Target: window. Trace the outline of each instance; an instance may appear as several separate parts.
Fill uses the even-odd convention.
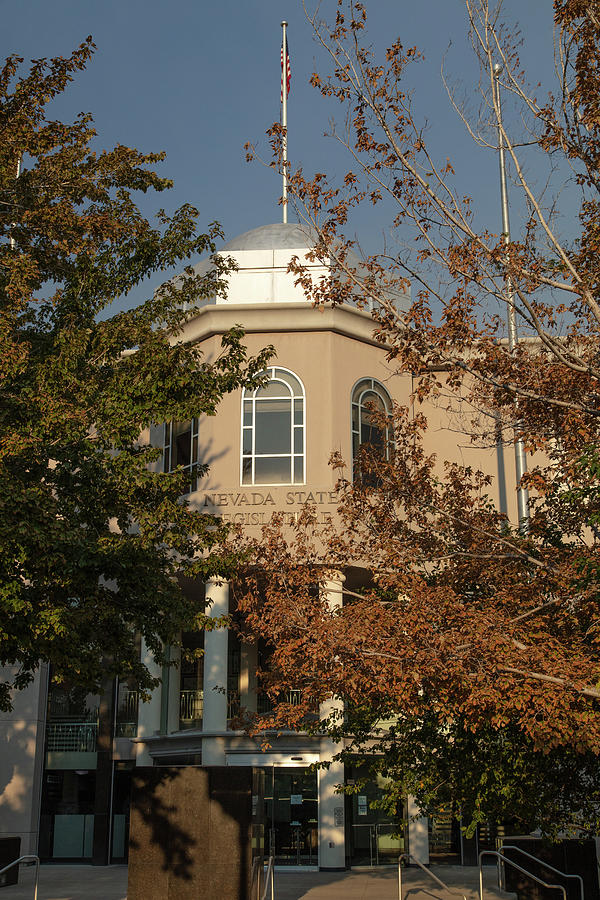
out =
[[[198,460],[198,417],[184,422],[165,423],[164,445],[163,452],[164,472],[170,472],[182,467],[190,473],[190,481],[186,492],[190,493],[197,489],[197,473],[194,467]]]
[[[288,370],[272,366],[265,373],[269,379],[267,383],[253,391],[245,390],[242,397],[241,474],[241,483],[257,485],[284,484],[302,484],[305,480],[305,395],[303,386],[298,377]]]
[[[352,448],[354,475],[358,477],[358,459],[360,447],[368,447],[378,453],[385,458],[389,458],[389,449],[391,438],[391,426],[384,424],[383,418],[391,415],[392,404],[389,395],[383,386],[373,378],[364,378],[355,385],[352,394]]]

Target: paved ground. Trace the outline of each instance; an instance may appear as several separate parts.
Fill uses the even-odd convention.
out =
[[[398,900],[397,872],[393,867],[336,873],[327,873],[308,871],[275,871],[275,900]],[[127,882],[127,867],[53,866],[41,866],[39,900],[126,900]],[[477,900],[478,870],[474,867],[431,867],[433,872],[452,888],[452,894],[443,891],[417,869],[411,868],[403,871],[403,888],[404,900],[432,900],[437,897],[446,900],[460,900],[456,895],[466,894],[466,900]],[[33,868],[21,868],[19,885],[0,888],[0,900],[33,900]],[[515,895],[501,894],[495,889],[496,869],[491,867],[485,870],[486,898],[496,900],[499,896],[509,898]],[[230,900],[230,898],[214,898],[214,900]]]

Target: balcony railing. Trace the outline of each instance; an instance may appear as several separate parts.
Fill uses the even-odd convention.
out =
[[[180,692],[179,723],[180,729],[200,727],[203,717],[203,690],[185,690]]]
[[[47,750],[53,752],[95,752],[97,748],[97,736],[98,726],[96,722],[69,722],[48,722],[47,727]]]
[[[265,694],[259,694],[257,697],[257,713],[262,714],[266,714],[272,711],[275,703],[287,703],[296,706],[301,704],[302,700],[302,691],[297,689],[292,689],[287,692],[282,694],[275,700],[273,700]]]
[[[119,702],[116,719],[115,737],[125,737],[132,738],[137,735],[139,700],[139,692],[136,690],[120,690],[119,695]]]

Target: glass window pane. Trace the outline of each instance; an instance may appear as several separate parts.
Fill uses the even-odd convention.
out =
[[[382,399],[380,395],[373,391],[365,391],[362,396],[361,400],[363,407],[372,407],[383,410],[385,407]]]
[[[303,461],[303,457],[294,457],[294,484],[304,483]]]
[[[243,406],[243,426],[250,426],[252,423],[252,401],[248,400],[245,400]]]
[[[360,398],[363,391],[372,387],[372,381],[369,379],[363,379],[356,385],[353,391],[352,400],[355,404],[356,403],[360,402]]]
[[[361,427],[361,444],[367,444],[375,448],[383,450],[385,443],[385,438],[384,429],[367,423],[363,420]]]
[[[287,484],[291,483],[291,457],[259,457],[255,459],[255,484]]]
[[[268,382],[268,384],[258,389],[255,393],[255,398],[271,398],[278,397],[289,398],[291,394],[289,386],[279,381],[272,381],[274,380]]]
[[[167,446],[164,451],[164,463],[163,472],[170,472],[170,447]]]
[[[303,397],[303,390],[300,381],[295,376],[288,372],[278,368],[275,368],[275,377],[285,381],[289,385],[293,392],[294,396]]]
[[[242,466],[242,484],[252,484],[252,459],[243,459]]]
[[[252,451],[252,430],[248,428],[243,428],[243,444],[242,451],[244,455],[249,455]]]
[[[299,454],[303,453],[303,429],[300,427],[294,427],[294,453]]]
[[[304,402],[302,399],[294,400],[294,424],[301,425],[303,424],[304,410]]]
[[[179,466],[189,466],[191,463],[191,421],[172,424],[172,453],[171,466],[173,469]]]
[[[255,450],[256,454],[277,453],[291,453],[291,405],[289,401],[277,400],[268,400],[256,403],[255,426]]]

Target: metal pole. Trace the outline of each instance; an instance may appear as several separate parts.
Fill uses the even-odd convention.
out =
[[[38,900],[39,879],[39,875],[40,863],[39,857],[36,857],[35,864],[35,873],[34,892],[34,896],[33,900]]]
[[[504,137],[502,127],[502,117],[499,78],[502,68],[498,63],[494,67],[494,76],[493,87],[495,94],[498,122],[500,180],[502,215],[502,240],[507,247],[510,242],[510,231],[508,197],[506,174]],[[518,511],[519,529],[523,534],[527,534],[529,530],[529,503],[528,490],[521,482],[523,477],[527,472],[527,462],[523,439],[519,435],[520,426],[518,420],[515,427],[515,437],[514,442]],[[514,354],[518,341],[517,322],[510,275],[505,276],[506,292],[508,335],[509,353]]]
[[[16,174],[16,178],[18,179],[20,175],[21,163],[21,155],[19,154],[17,161]],[[9,243],[11,250],[14,250],[15,246],[15,241],[13,236],[11,235]],[[17,223],[13,223],[13,226]]]
[[[282,174],[283,178],[282,199],[283,223],[287,223],[287,179],[288,175],[287,170],[287,69],[287,60],[288,56],[286,31],[288,22],[284,20],[281,22],[282,30],[282,55],[281,90],[282,112]]]

